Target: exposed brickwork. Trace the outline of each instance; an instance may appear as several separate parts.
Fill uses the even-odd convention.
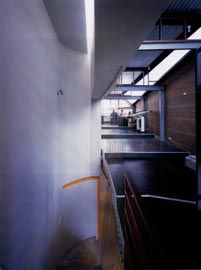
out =
[[[168,75],[161,83],[164,83],[166,86],[166,136],[167,134],[166,140],[179,147],[192,152],[194,154],[196,150],[195,141],[196,137],[195,128],[195,66],[193,57],[187,58],[187,60],[180,64],[173,70]],[[147,117],[147,127],[149,131],[159,135],[159,95],[157,92],[147,93],[146,104],[146,109],[151,111]],[[139,101],[136,105],[137,108],[141,106]]]
[[[148,97],[145,102],[146,104],[146,109],[151,112],[149,114],[147,117],[147,129],[152,132],[159,136],[160,135],[159,122],[159,96],[158,92],[152,92],[148,94]]]
[[[136,112],[139,112],[144,110],[144,100],[139,100],[136,104]]]
[[[167,141],[171,142],[180,147],[195,153],[195,141],[196,137],[195,128],[195,71],[194,62],[192,58],[189,62],[181,66],[179,66],[177,70],[169,76],[165,82],[167,87],[166,100],[166,125]]]

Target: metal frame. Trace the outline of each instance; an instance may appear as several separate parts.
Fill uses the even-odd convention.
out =
[[[148,67],[126,67],[124,71],[125,72],[132,72],[136,71],[141,72],[139,71],[143,72],[144,70],[144,72],[148,71]]]
[[[160,200],[171,201],[177,203],[185,204],[196,205],[196,202],[191,200],[186,200],[170,197],[160,196],[156,195],[144,194],[141,195],[142,198],[146,198]]]
[[[140,47],[139,46],[139,51],[148,50],[194,50],[196,54],[196,147],[197,151],[196,155],[197,155],[196,167],[197,181],[198,205],[198,209],[201,210],[201,138],[201,79],[201,40],[154,40],[149,41],[144,41]],[[165,139],[165,98],[164,87],[155,85],[154,86],[132,85],[116,85],[119,91],[159,91],[160,109],[160,138],[163,142]],[[132,98],[126,95],[126,99],[130,99]]]
[[[188,36],[197,29],[200,25],[201,14],[197,12],[187,12],[189,13],[183,12],[176,12],[172,13],[168,12],[164,12],[157,22],[156,21],[156,26],[158,26],[158,31],[159,39],[162,39],[163,35],[163,27],[161,26],[168,25],[181,25],[183,26],[183,30],[179,37],[176,38],[179,39],[187,39]],[[193,30],[192,30],[189,32],[187,31],[187,27],[189,24]],[[187,24],[188,21],[188,25]]]
[[[122,158],[135,158],[142,159],[146,158],[147,159],[168,157],[172,156],[176,157],[180,157],[184,158],[184,157],[189,155],[191,153],[189,152],[182,151],[180,152],[168,151],[170,152],[123,152],[117,152],[105,153],[106,160],[108,158],[118,158],[120,155],[121,153]]]
[[[122,84],[117,84],[116,86],[118,91],[164,91],[165,89],[165,87],[161,85],[138,85]]]
[[[142,96],[137,96],[123,95],[125,96],[118,95],[120,96],[116,95],[109,95],[103,99],[108,100],[133,100],[131,99],[136,100],[141,100],[142,98]]]
[[[201,47],[198,49],[197,49],[195,53],[196,57],[196,151],[196,171],[197,176],[198,196],[198,209],[201,210]]]
[[[138,50],[140,51],[147,50],[186,50],[199,49],[201,46],[201,40],[153,40],[147,40],[149,41],[144,41]]]

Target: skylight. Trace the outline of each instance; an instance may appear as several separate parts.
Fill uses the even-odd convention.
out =
[[[131,72],[123,72],[122,75],[122,84],[131,84],[133,81],[133,73]]]
[[[153,69],[149,72],[149,76],[147,75],[136,84],[137,85],[153,85],[155,84],[177,64],[191,51],[189,50],[174,50],[165,58]],[[133,76],[131,72],[128,74],[126,74],[130,72],[125,72],[123,73],[122,82],[124,84],[131,84],[133,80]],[[201,26],[199,29],[188,38],[188,40],[197,40],[201,39]],[[123,95],[126,96],[141,96],[147,91],[128,91]],[[128,102],[134,103],[138,100],[131,100]],[[149,78],[149,83],[148,81]]]
[[[149,84],[152,85],[153,85],[159,80],[168,72],[185,57],[190,51],[191,50],[175,50],[172,52],[162,61],[152,70],[149,73]],[[188,40],[195,39],[201,39],[201,27],[187,39],[190,39]],[[147,86],[148,82],[148,77],[146,74],[145,79],[145,83]],[[140,80],[137,84],[137,85],[141,85],[143,84],[143,80]]]
[[[87,44],[88,52],[91,53],[93,47],[94,33],[94,0],[85,0],[85,4],[86,28],[87,40]]]
[[[124,96],[128,96],[126,95],[131,96],[141,96],[147,91],[127,91]]]

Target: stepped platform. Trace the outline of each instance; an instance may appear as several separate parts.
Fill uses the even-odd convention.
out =
[[[154,138],[150,138],[142,137],[141,138],[135,137],[137,138],[129,139],[102,139],[102,150],[106,158],[119,158],[117,157],[126,158],[148,158],[173,156],[182,157],[182,158],[190,154],[189,153],[172,145],[166,143]]]
[[[102,129],[101,134],[101,138],[104,139],[124,139],[141,138],[155,138],[155,135],[152,133],[141,133],[131,129]]]
[[[133,127],[126,126],[112,125],[103,125],[102,124],[101,129],[112,129],[127,130],[135,130],[135,128]]]

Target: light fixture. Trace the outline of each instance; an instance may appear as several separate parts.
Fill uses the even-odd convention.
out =
[[[64,95],[65,94],[63,90],[61,89],[57,91],[57,95]]]
[[[191,25],[187,25],[187,32],[190,33],[191,33]]]

